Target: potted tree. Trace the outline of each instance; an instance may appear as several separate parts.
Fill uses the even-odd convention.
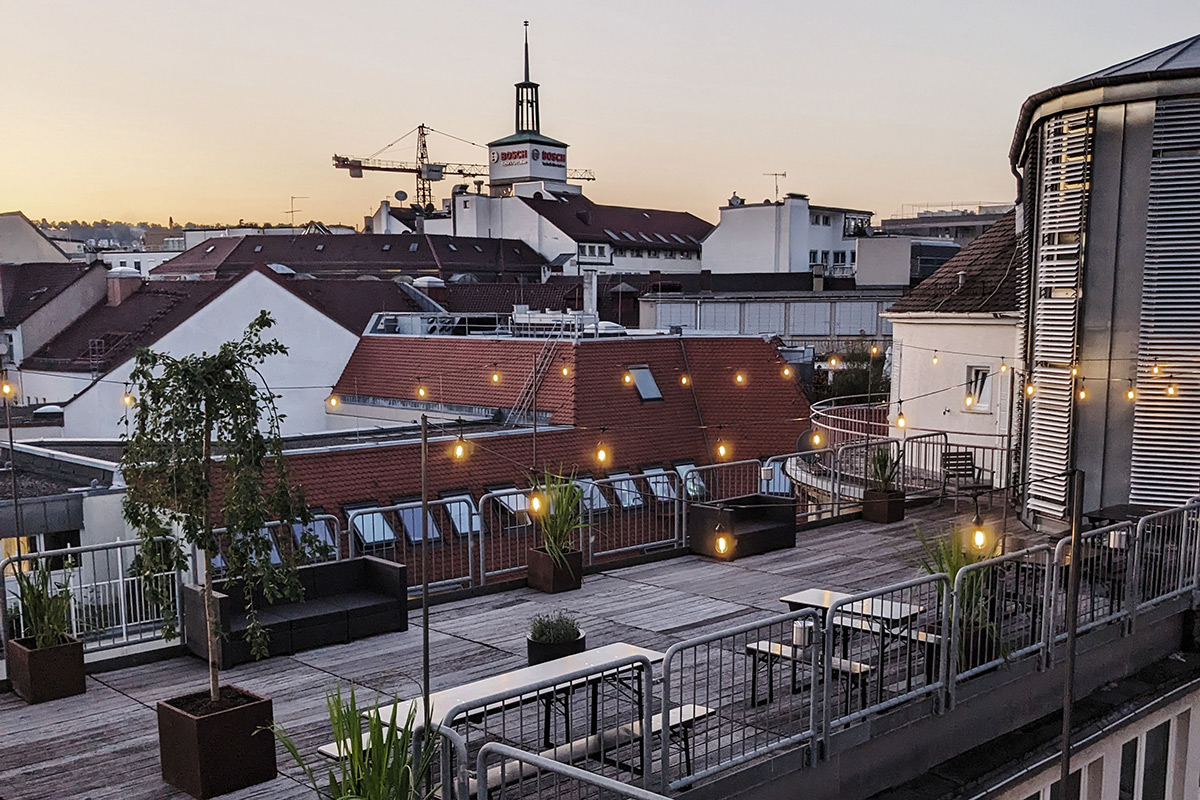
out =
[[[958,671],[970,669],[990,659],[991,654],[1001,652],[997,637],[997,628],[992,619],[990,600],[985,572],[977,570],[969,573],[963,581],[956,655]],[[995,554],[995,547],[989,551],[970,550],[966,546],[962,530],[952,525],[947,536],[932,540],[926,539],[918,529],[916,535],[922,549],[918,559],[919,568],[924,575],[947,574],[949,587],[953,588],[962,569],[990,558]],[[940,622],[932,624],[929,636],[924,637],[926,678],[931,680],[932,671],[940,656],[943,632]],[[945,603],[954,602],[946,594],[943,586],[938,584],[939,613]]]
[[[180,539],[203,553],[204,575],[203,596],[207,622],[209,685],[206,690],[158,702],[157,715],[163,780],[195,797],[211,797],[271,779],[277,774],[274,741],[268,731],[273,719],[271,701],[246,690],[220,684],[216,642],[221,635],[213,591],[213,557],[221,553],[225,561],[225,579],[245,596],[250,622],[246,635],[256,656],[267,654],[267,633],[255,615],[256,597],[268,603],[283,597],[299,599],[301,588],[290,549],[282,565],[272,565],[268,520],[307,521],[302,490],[291,485],[283,453],[275,395],[265,385],[258,367],[269,357],[286,354],[286,348],[276,340],[263,341],[262,333],[274,323],[265,310],[250,324],[240,339],[225,343],[215,353],[175,357],[145,349],[138,352],[130,378],[134,393],[126,399],[133,415],[131,430],[127,428],[121,468],[128,485],[123,514],[142,540],[140,567],[152,600],[164,608],[173,607],[164,582],[155,578],[183,562],[178,539],[167,548],[156,543],[178,531]],[[219,530],[213,512],[219,503],[223,519]],[[224,460],[219,466],[213,456],[218,449]]]
[[[862,516],[864,520],[880,523],[893,523],[903,520],[905,508],[905,492],[895,488],[895,477],[903,458],[902,454],[894,454],[888,444],[872,450],[868,456],[868,482],[864,490]]]
[[[19,570],[16,574],[19,597],[20,618],[24,628],[24,637],[7,639],[6,654],[9,678],[14,692],[29,703],[38,703],[84,693],[86,688],[82,642],[69,635],[70,627],[69,617],[71,600],[69,571],[61,583],[54,584],[50,566],[43,560],[31,574]]]
[[[527,583],[531,587],[547,593],[556,593],[580,588],[582,577],[582,552],[574,545],[575,532],[584,527],[581,511],[582,489],[575,481],[567,477],[547,471],[540,483],[536,482],[528,507],[542,533],[542,546],[530,549],[528,556]]]
[[[529,666],[586,651],[586,633],[579,628],[577,619],[561,611],[554,614],[538,615],[531,618],[529,632],[527,636],[527,658]]]

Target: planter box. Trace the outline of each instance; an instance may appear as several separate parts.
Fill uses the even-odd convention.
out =
[[[14,692],[29,703],[39,703],[85,693],[86,688],[83,648],[83,643],[69,636],[63,644],[45,648],[33,648],[34,638],[8,639],[6,651],[9,678]]]
[[[180,709],[174,704],[191,699],[193,695],[158,702],[157,712],[162,778],[169,784],[196,798],[210,798],[270,780],[277,776],[275,737],[270,731],[259,731],[273,723],[272,701],[235,687],[222,687],[223,691],[232,690],[250,699],[248,703],[198,717]],[[200,695],[207,698],[207,690]]]
[[[567,564],[565,568],[556,563],[544,548],[536,548],[528,550],[527,585],[545,593],[556,593],[579,589],[582,581],[582,551],[572,551],[565,554]]]
[[[795,501],[787,498],[755,494],[702,504],[692,504],[688,510],[688,532],[691,552],[727,561],[742,557],[795,546],[796,522]]]
[[[904,520],[905,504],[906,496],[904,492],[898,491],[883,492],[869,489],[864,491],[864,495],[862,507],[862,519],[883,524],[898,522]]]
[[[583,630],[578,637],[575,641],[548,643],[535,641],[527,637],[527,663],[531,666],[586,651],[586,634]]]

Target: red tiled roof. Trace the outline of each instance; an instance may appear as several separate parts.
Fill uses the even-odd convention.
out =
[[[514,274],[539,276],[546,260],[524,242],[513,240],[405,234],[312,234],[247,236],[207,240],[165,263],[153,272],[156,277],[165,277],[200,274],[207,277],[230,278],[257,264],[281,264],[299,273],[348,276],[364,274],[429,274],[449,277],[455,273],[468,272],[498,278]]]
[[[14,328],[77,280],[90,269],[104,269],[102,263],[90,266],[68,263],[27,263],[18,265],[0,265],[0,319],[5,327]]]
[[[985,313],[1014,312],[1018,309],[1017,283],[1020,270],[1015,223],[1015,211],[1010,211],[994,223],[984,232],[888,309],[889,313]],[[964,273],[961,287],[958,272]]]
[[[538,432],[538,467],[597,475],[689,461],[699,465],[711,463],[718,439],[727,444],[733,459],[751,458],[790,451],[808,426],[808,404],[794,379],[782,377],[783,362],[777,350],[764,340],[746,337],[661,337],[586,341],[558,345],[561,356],[569,359],[570,377],[551,370],[539,392],[539,409],[554,411],[552,422],[574,427]],[[535,341],[365,336],[338,384],[337,391],[416,400],[416,377],[407,373],[420,367],[431,393],[429,400],[490,406],[512,401],[543,342]],[[303,484],[311,504],[340,515],[346,505],[364,502],[387,504],[420,491],[419,445],[407,443],[289,455],[294,479]],[[472,458],[457,463],[436,444],[430,453],[430,495],[466,489],[478,498],[487,488],[504,484],[526,485],[532,458],[532,438],[525,432],[476,438]],[[641,401],[636,388],[621,380],[627,366],[647,364],[664,398],[660,401]],[[611,466],[600,471],[591,459],[595,449],[602,441],[612,455]],[[504,381],[497,388],[490,385],[491,361],[499,361]],[[687,363],[691,368],[689,388],[678,381]],[[733,379],[738,370],[748,379],[740,386]]]
[[[577,242],[602,242],[615,247],[634,247],[694,251],[699,251],[701,240],[711,232],[713,225],[687,212],[666,211],[596,204],[582,195],[562,194],[546,199],[522,198],[529,207]]]

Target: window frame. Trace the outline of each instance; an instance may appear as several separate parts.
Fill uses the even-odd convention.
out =
[[[348,526],[352,535],[356,536],[364,548],[385,546],[399,542],[399,538],[393,526],[386,518],[386,513],[377,509],[383,508],[377,503],[361,503],[344,507]],[[391,534],[391,538],[385,537],[368,541],[366,536],[356,523],[357,520],[365,519],[367,515],[360,515],[355,520],[354,513],[364,511],[374,511],[373,516],[377,516],[383,523],[387,532]]]
[[[645,499],[641,490],[636,483],[636,474],[628,472],[610,473],[608,477],[609,484],[613,491],[617,506],[623,511],[638,510],[645,507]],[[633,502],[626,503],[625,499],[632,499]],[[619,484],[629,484],[625,486]]]
[[[423,544],[426,540],[420,536],[420,514],[422,502],[418,499],[407,498],[394,503],[397,507],[395,512],[397,521],[404,530],[405,536],[409,543],[415,545]],[[435,543],[441,541],[443,537],[432,508],[427,511],[429,527],[428,542]],[[415,529],[411,526],[408,517],[415,511]]]
[[[579,476],[573,481],[579,488],[581,492],[581,505],[587,514],[602,514],[609,513],[612,509],[612,503],[604,493],[601,487],[592,476],[588,475]],[[593,502],[593,498],[598,498],[600,502],[599,506]]]
[[[702,499],[707,496],[708,487],[700,476],[697,479],[701,492],[693,496],[688,491],[688,474],[697,470],[696,464],[690,460],[673,464],[675,471],[680,475],[682,494],[686,500],[693,500]]]
[[[964,407],[964,411],[972,413],[992,413],[992,403],[993,383],[991,379],[993,371],[990,366],[974,364],[967,364],[966,369],[966,387],[967,391],[964,395],[964,400],[967,395],[973,395],[974,399],[971,407]]]
[[[645,468],[643,468],[641,475],[656,500],[663,503],[670,503],[678,500],[677,488],[670,481],[668,469],[658,465]],[[665,486],[665,492],[659,492],[659,486]]]
[[[643,402],[655,402],[665,400],[648,364],[632,364],[626,366],[626,370],[633,378],[632,382]],[[650,385],[644,385],[643,376]]]
[[[482,517],[479,512],[478,504],[471,493],[467,490],[456,490],[442,493],[439,497],[439,502],[455,536],[462,538],[466,538],[472,535],[482,535],[483,531]],[[460,528],[457,517],[451,508],[460,506],[465,503],[468,509],[467,528],[465,532]]]

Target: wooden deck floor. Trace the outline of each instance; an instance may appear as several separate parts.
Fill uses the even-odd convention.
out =
[[[916,576],[914,523],[928,536],[945,529],[955,516],[948,506],[910,510],[907,521],[888,527],[855,521],[798,533],[797,547],[723,564],[688,556],[587,576],[580,591],[554,597],[523,589],[435,605],[431,610],[432,689],[437,690],[523,666],[527,621],[533,614],[560,608],[578,616],[592,646],[621,641],[665,651],[673,642],[785,611],[778,598],[806,587],[859,592]],[[207,668],[198,658],[181,658],[89,676],[87,695],[29,707],[11,693],[0,694],[0,800],[86,798],[132,800],[184,797],[160,781],[154,702],[204,687]],[[339,683],[356,688],[360,703],[419,694],[421,667],[420,613],[410,612],[411,630],[241,666],[223,672],[223,679],[273,698],[276,720],[294,734],[303,752],[311,752],[330,740],[324,692]],[[280,747],[281,776],[269,783],[227,796],[236,800],[312,797],[314,793]],[[974,511],[963,506],[958,519],[964,521]]]

